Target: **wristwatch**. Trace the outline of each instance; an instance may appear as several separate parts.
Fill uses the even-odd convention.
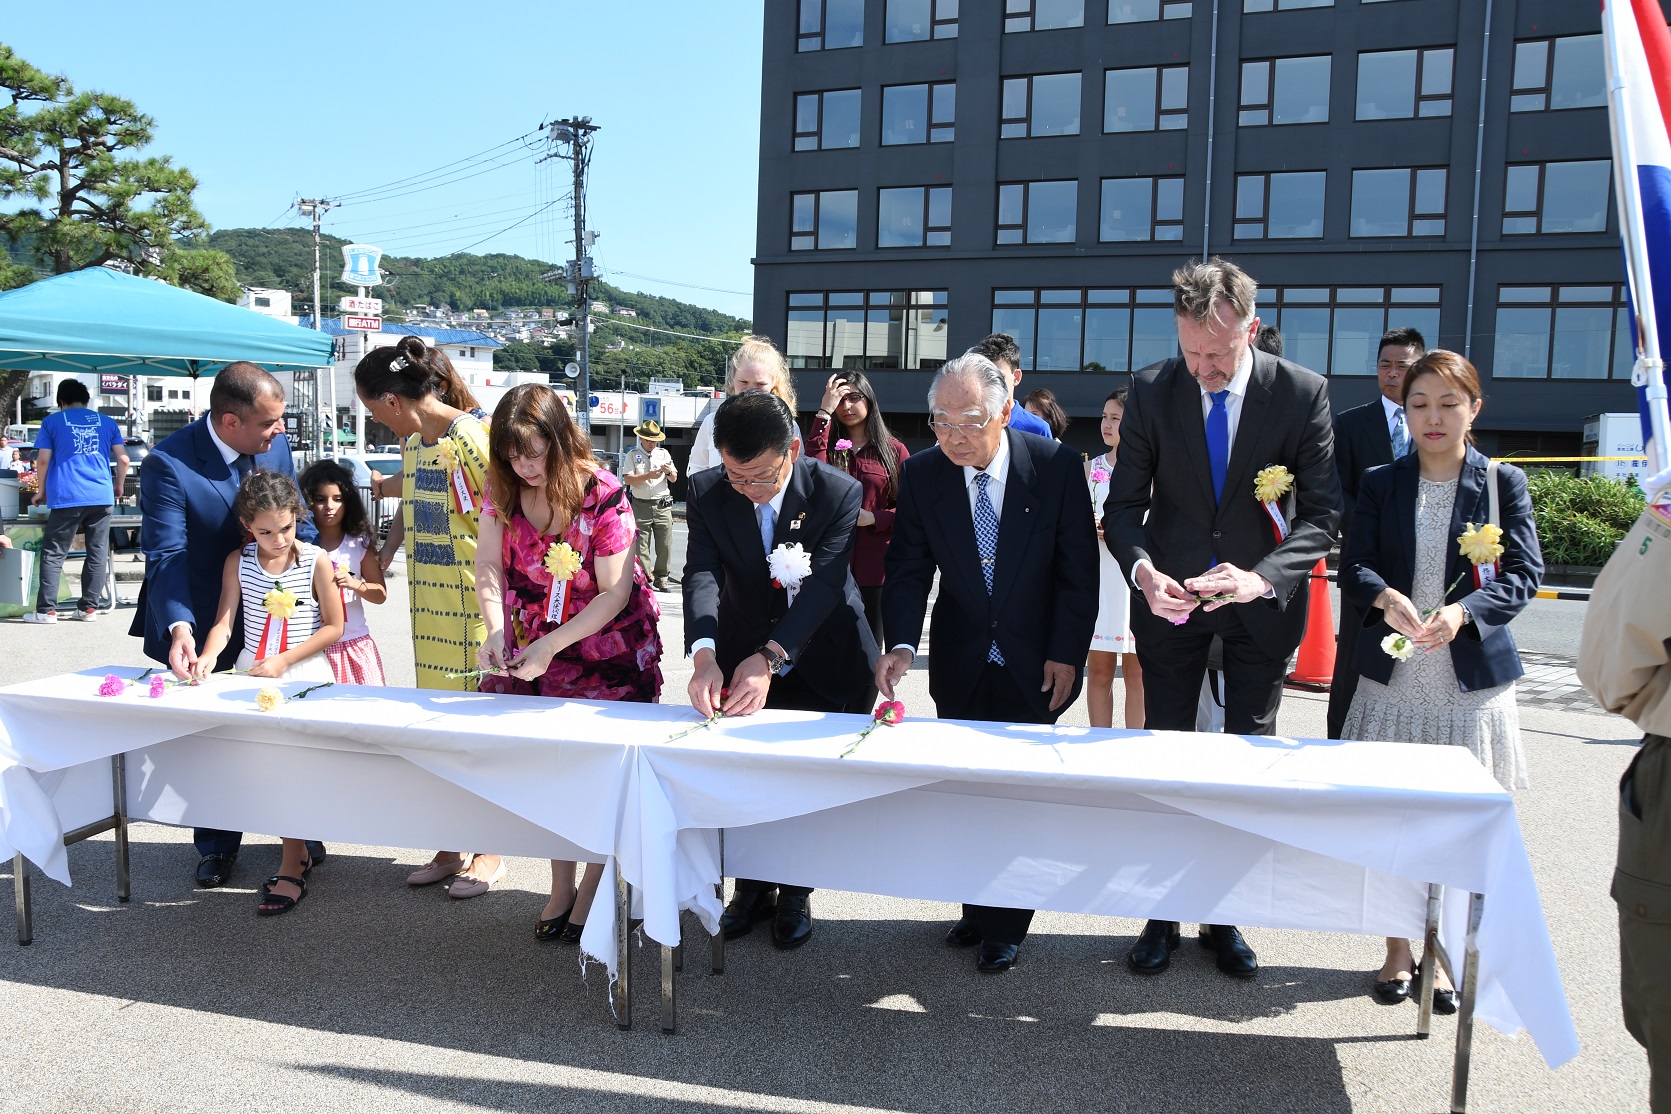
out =
[[[766,660],[769,672],[775,675],[781,673],[788,665],[790,660],[787,655],[781,654],[771,649],[768,644],[763,644],[755,651]]]
[[[1474,623],[1474,617],[1465,603],[1459,603],[1458,605],[1461,609],[1462,614],[1461,625],[1465,626]]]

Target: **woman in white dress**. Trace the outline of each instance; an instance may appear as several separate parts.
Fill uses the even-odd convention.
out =
[[[1436,348],[1420,358],[1402,386],[1408,428],[1417,450],[1392,464],[1369,470],[1363,477],[1341,565],[1341,589],[1365,617],[1354,664],[1361,678],[1344,724],[1343,738],[1460,746],[1468,749],[1507,790],[1526,788],[1527,774],[1515,700],[1515,679],[1524,672],[1508,625],[1535,595],[1544,569],[1524,473],[1510,465],[1495,465],[1471,446],[1471,428],[1482,406],[1479,378],[1471,363],[1455,353]],[[1386,959],[1374,982],[1374,997],[1390,1005],[1407,999],[1412,991],[1414,961],[1409,940],[1388,938]],[[1441,1013],[1455,1012],[1457,1000],[1442,971],[1433,1006]],[[1488,525],[1500,529],[1500,543],[1479,534]],[[1494,558],[1479,547],[1501,544]]]
[[[787,364],[782,354],[768,337],[747,336],[731,357],[725,389],[727,396],[753,392],[773,393],[788,405],[792,414],[796,411],[796,396]],[[713,444],[713,420],[718,408],[716,404],[701,422],[694,437],[685,472],[687,477],[700,470],[719,466],[721,462]],[[797,423],[793,436],[805,442]]]
[[[1123,658],[1125,686],[1124,727],[1137,730],[1144,726],[1144,705],[1142,676],[1130,627],[1131,590],[1121,566],[1103,543],[1100,560],[1100,604],[1087,665],[1086,689],[1090,722],[1093,727],[1113,727],[1113,681]],[[1086,469],[1099,540],[1103,538],[1101,520],[1120,439],[1120,424],[1123,417],[1127,388],[1113,390],[1103,405],[1100,432],[1108,450],[1087,463]]]

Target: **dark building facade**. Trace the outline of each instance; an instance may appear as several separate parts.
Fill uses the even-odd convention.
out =
[[[992,330],[1016,334],[1025,353],[1024,391],[1049,386],[1075,419],[1089,418],[1130,371],[1175,353],[1168,275],[1182,260],[1216,254],[1235,259],[1260,282],[1260,318],[1281,328],[1289,357],[1329,377],[1337,410],[1373,398],[1376,339],[1385,328],[1413,324],[1436,346],[1468,352],[1486,380],[1481,446],[1493,452],[1576,453],[1585,415],[1635,409],[1612,172],[1598,4],[1563,0],[1493,1],[1446,0],[766,0],[754,323],[788,352],[804,409],[812,410],[832,367],[869,369],[889,417],[918,442],[931,370]],[[1076,420],[1068,439],[1086,448],[1099,444],[1094,422]]]

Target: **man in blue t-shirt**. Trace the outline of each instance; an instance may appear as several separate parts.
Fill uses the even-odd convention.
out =
[[[26,623],[56,623],[56,603],[63,563],[76,533],[84,534],[86,551],[75,617],[86,622],[97,618],[96,603],[105,585],[108,566],[109,525],[116,494],[124,483],[130,463],[119,426],[112,418],[88,409],[89,389],[77,379],[65,379],[56,390],[58,409],[43,421],[36,443],[35,469],[42,482],[32,502],[51,507],[43,538],[39,587],[35,612],[24,616]],[[112,457],[119,465],[113,483],[111,471]]]
[[[999,333],[990,335],[969,349],[968,353],[978,353],[994,363],[1010,382],[1012,399],[1016,398],[1022,376],[1020,351],[1014,338],[1008,334]],[[1038,435],[1053,440],[1054,434],[1046,422],[1018,404],[1011,408],[1008,426],[1018,431]]]

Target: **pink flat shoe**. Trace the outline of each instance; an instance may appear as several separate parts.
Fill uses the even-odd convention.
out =
[[[496,871],[485,880],[471,873],[462,873],[451,882],[448,892],[451,898],[460,900],[478,897],[490,891],[494,884],[503,879],[508,871],[502,859]]]
[[[473,862],[473,855],[465,855],[461,858],[446,863],[433,859],[407,877],[407,884],[414,887],[431,885],[467,871]]]

